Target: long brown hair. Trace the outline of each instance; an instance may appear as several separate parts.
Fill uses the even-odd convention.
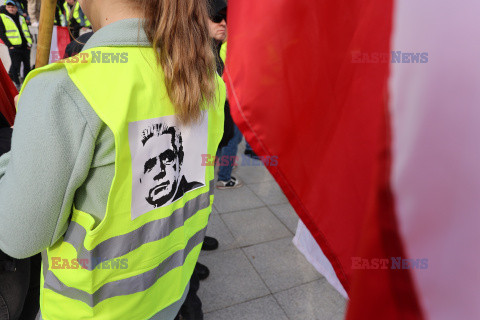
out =
[[[203,103],[212,103],[215,96],[215,60],[210,37],[208,31],[208,12],[206,0],[136,0],[142,9],[145,19],[144,29],[156,52],[158,62],[164,70],[166,87],[170,99],[175,107],[177,116],[182,123],[190,123],[199,120]]]

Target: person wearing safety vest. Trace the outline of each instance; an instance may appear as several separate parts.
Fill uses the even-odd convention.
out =
[[[0,7],[0,38],[8,48],[11,61],[9,72],[10,77],[17,87],[20,87],[19,71],[23,62],[24,77],[26,77],[31,68],[30,63],[30,55],[32,44],[32,40],[25,18],[18,13],[18,9],[14,0],[8,0],[5,7]]]
[[[226,60],[227,48],[227,43],[225,40],[221,46],[219,54],[219,56],[222,60],[225,65]]]
[[[28,24],[29,24],[30,20],[28,16],[26,8],[26,4],[25,1],[14,1],[15,5],[17,6],[18,12],[18,13],[26,19],[27,23]],[[5,0],[4,3],[4,5],[6,5],[8,0]]]
[[[54,21],[54,25],[59,26],[63,26],[63,27],[67,26],[67,23],[66,18],[64,13],[63,0],[58,0],[57,3],[56,8]]]
[[[207,23],[208,11],[205,0],[195,0],[185,5],[185,0],[90,0],[81,2],[96,31],[77,56],[34,70],[27,78],[20,93],[11,150],[0,159],[0,250],[15,258],[25,258],[42,251],[42,263],[39,319],[48,320],[100,319],[104,320],[129,319],[135,320],[154,319],[171,320],[175,318],[188,292],[189,281],[200,252],[213,202],[214,167],[205,163],[204,158],[215,155],[223,133],[225,85],[215,71],[215,58],[210,46]],[[172,32],[180,28],[186,32]]]
[[[218,171],[218,180],[216,186],[219,189],[235,189],[243,186],[243,182],[238,178],[232,176],[232,172],[235,161],[234,160],[237,154],[238,145],[243,138],[242,134],[235,124],[231,121],[233,129],[233,136],[229,139],[224,147],[220,150],[219,154],[220,158],[223,162]],[[221,47],[227,37],[227,4],[225,0],[209,0],[210,4],[209,31],[210,37],[212,38],[215,52],[217,57],[217,72],[221,75],[223,75],[224,69],[224,62],[221,56]],[[226,121],[231,119],[229,102],[227,101],[225,105]]]
[[[65,0],[63,7],[65,12],[66,21],[71,31],[71,40],[78,38],[80,34],[80,30],[86,31],[87,28],[91,28],[91,24],[83,12],[82,8],[80,7],[80,3],[76,0]]]

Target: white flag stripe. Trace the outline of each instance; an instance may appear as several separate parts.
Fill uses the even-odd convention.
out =
[[[480,40],[478,33],[480,26],[480,2],[472,0],[458,2],[412,1],[396,1],[394,16],[394,30],[392,48],[409,52],[428,52],[428,62],[424,64],[393,64],[390,84],[393,145],[393,162],[392,181],[401,236],[408,256],[413,259],[428,259],[428,270],[413,269],[412,273],[420,302],[427,319],[480,319],[480,257],[477,252],[480,238]]]
[[[338,278],[334,270],[332,265],[324,253],[307,228],[301,220],[299,220],[295,236],[293,239],[293,243],[305,257],[315,268],[319,273],[323,275],[326,279],[344,298],[348,299],[348,296],[344,288]]]
[[[49,64],[58,60],[56,57],[55,52],[58,52],[58,41],[57,30],[57,26],[53,26],[52,37],[52,39],[50,51]]]

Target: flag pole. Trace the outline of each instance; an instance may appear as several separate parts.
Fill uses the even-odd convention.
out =
[[[41,5],[37,46],[36,60],[35,67],[38,68],[47,65],[49,61],[50,50],[52,38],[53,26],[57,0],[42,0]]]

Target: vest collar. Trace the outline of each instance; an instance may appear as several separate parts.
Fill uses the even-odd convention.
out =
[[[111,46],[143,46],[147,47],[151,46],[143,29],[143,20],[136,18],[131,18],[117,21],[102,28],[95,32],[85,45],[84,50],[91,49],[96,47]]]

